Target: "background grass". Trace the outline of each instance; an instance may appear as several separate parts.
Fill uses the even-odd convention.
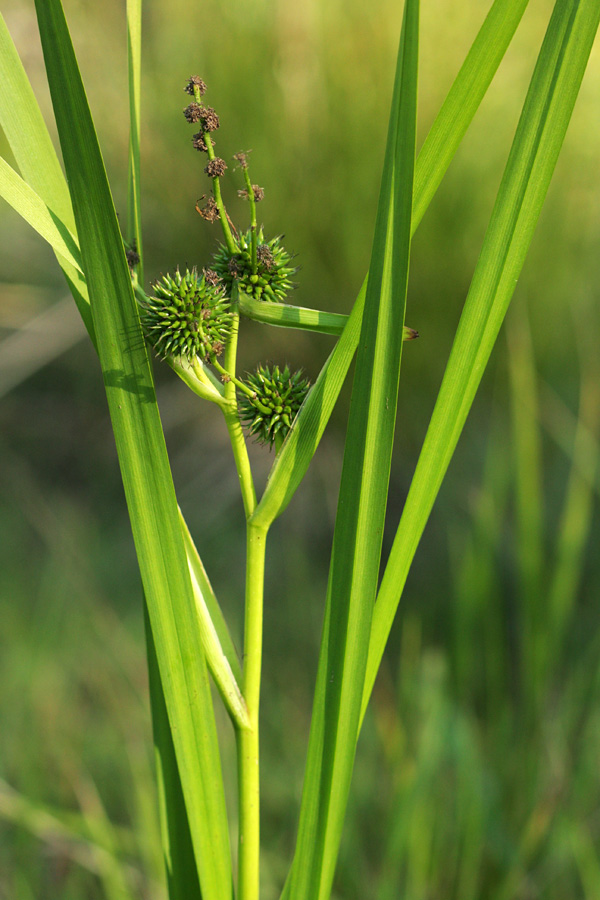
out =
[[[416,558],[359,747],[347,828],[335,889],[338,900],[596,898],[600,895],[599,672],[597,460],[597,286],[600,282],[598,182],[600,58],[595,48],[505,334],[497,348]],[[140,587],[98,365],[86,341],[79,341],[73,304],[46,311],[66,294],[53,256],[10,210],[0,207],[0,455],[0,873],[0,896],[24,898],[161,897]],[[372,14],[360,2],[268,0],[149,4],[144,24],[142,163],[147,278],[183,262],[204,264],[218,237],[193,209],[206,184],[182,114],[187,76],[201,73],[220,117],[219,155],[252,148],[251,177],[267,189],[259,211],[269,233],[284,232],[302,267],[294,302],[347,313],[368,264],[401,10],[390,0],[381,0]],[[389,525],[395,527],[435,397],[551,5],[547,0],[532,0],[514,43],[414,242],[407,319],[422,337],[405,348]],[[291,855],[309,722],[345,420],[343,405],[329,428],[302,490],[273,530],[267,577],[263,720],[264,900],[276,897]],[[243,581],[243,515],[227,439],[218,412],[200,403],[166,370],[156,367],[159,396],[180,502],[239,643],[241,632]],[[124,15],[116,0],[96,5],[64,2],[119,210],[126,215],[127,107]],[[424,136],[487,10],[488,2],[423,3],[419,126]],[[263,358],[303,365],[313,377],[332,340],[244,323],[241,366]],[[45,111],[49,109],[32,4],[7,0],[2,9]],[[234,773],[233,738],[222,716],[224,766]],[[253,463],[266,474],[269,453],[251,445]],[[233,177],[228,184],[231,212],[241,218]]]

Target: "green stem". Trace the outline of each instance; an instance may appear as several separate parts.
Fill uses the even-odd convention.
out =
[[[172,369],[196,395],[206,400],[217,403],[224,410],[226,402],[223,394],[205,377],[200,377],[201,372],[192,364],[180,357],[167,357],[166,362]]]
[[[256,506],[256,495],[244,436],[237,412],[236,384],[240,385],[244,390],[249,390],[236,379],[236,364],[239,326],[238,295],[236,286],[234,285],[231,298],[232,328],[224,353],[224,367],[217,363],[216,368],[229,377],[224,386],[224,394],[227,406],[222,406],[226,424],[229,434],[240,485],[246,518],[251,516]]]
[[[252,274],[257,274],[257,226],[256,203],[252,183],[250,178],[247,164],[242,166],[250,204],[251,214],[251,260]]]
[[[239,829],[239,849],[238,900],[259,900],[260,817],[259,748],[259,715],[262,649],[262,630],[265,550],[267,532],[266,528],[247,523],[247,557],[243,692],[246,703],[250,725],[248,730],[238,731],[238,771],[240,824]]]
[[[229,406],[223,410],[233,452],[240,485],[246,518],[251,516],[256,506],[256,496],[243,430],[235,407]]]
[[[219,176],[212,178],[214,198],[219,212],[221,225],[225,239],[229,252],[233,254],[238,252],[239,248],[234,240],[229,224],[229,222],[221,193]],[[210,132],[204,132],[204,139],[209,160],[214,160],[215,155]],[[197,86],[194,86],[194,96],[195,100],[199,105],[203,105],[202,96]]]
[[[239,297],[239,309],[241,314],[253,320],[274,326],[312,331],[337,336],[341,335],[348,320],[348,315],[295,306],[266,300],[256,300],[250,295],[240,290]],[[407,326],[403,326],[403,341],[414,340],[418,335],[417,331]]]
[[[211,358],[211,363],[218,372],[225,377],[226,383],[231,383],[249,397],[254,399],[256,393],[249,388],[226,368],[220,364],[217,357],[214,354]]]

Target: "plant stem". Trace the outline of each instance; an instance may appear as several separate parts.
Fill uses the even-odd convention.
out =
[[[257,274],[257,225],[256,204],[253,187],[250,178],[247,164],[243,167],[243,171],[249,199],[251,212],[251,265],[253,274]]]
[[[260,822],[259,745],[259,710],[262,655],[262,632],[265,548],[268,527],[253,524],[250,520],[256,506],[256,497],[245,440],[237,412],[235,376],[239,322],[237,286],[233,287],[231,298],[233,321],[230,335],[224,354],[224,368],[232,380],[226,382],[224,387],[227,404],[223,409],[235,459],[247,521],[247,543],[243,681],[242,688],[249,721],[249,729],[236,728],[238,765],[239,819],[238,900],[259,900]]]
[[[238,731],[238,768],[239,812],[238,900],[259,900],[260,813],[259,752],[259,714],[262,650],[262,629],[265,551],[267,528],[247,523],[247,553],[243,691],[250,722],[250,730]]]
[[[220,189],[220,181],[218,176],[212,178],[214,197],[219,213],[221,225],[227,246],[230,253],[236,253],[239,249],[234,241]],[[204,131],[204,141],[206,146],[206,150],[209,160],[214,160],[215,156],[210,132]],[[194,86],[194,96],[195,100],[199,105],[203,105],[202,96],[197,86]]]
[[[224,354],[224,364],[222,368],[231,380],[226,382],[224,386],[224,395],[228,405],[222,407],[231,443],[240,485],[246,518],[250,518],[256,506],[256,496],[245,439],[237,411],[236,390],[236,364],[239,323],[238,300],[237,290],[234,285],[231,298],[232,325],[230,336]]]
[[[237,388],[251,398],[255,398],[256,392],[247,387],[247,386],[234,375],[229,372],[226,367],[222,366],[219,362],[217,357],[214,354],[211,358],[211,363],[217,372],[224,376],[227,383],[232,383]]]

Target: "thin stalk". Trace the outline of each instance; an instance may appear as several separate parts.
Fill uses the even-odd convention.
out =
[[[194,393],[201,398],[215,403],[224,409],[226,404],[224,397],[206,376],[205,372],[199,367],[180,357],[167,357],[165,361],[171,368]]]
[[[212,180],[214,197],[219,213],[221,225],[227,246],[230,253],[234,253],[238,252],[238,248],[233,238],[221,193],[219,176],[215,176]],[[209,160],[215,160],[215,155],[210,132],[206,131],[204,134],[204,141],[206,146],[206,150]],[[203,105],[202,96],[198,87],[194,85],[194,96],[195,100],[199,105]]]
[[[238,900],[259,900],[260,813],[259,752],[259,712],[262,654],[262,629],[265,552],[267,528],[247,523],[247,555],[243,690],[251,728],[243,731],[238,730],[238,777],[239,803]]]
[[[128,203],[127,238],[130,247],[135,246],[139,259],[137,270],[139,281],[143,283],[143,267],[144,263],[142,239],[140,170],[141,92],[141,50],[142,4],[141,0],[131,0],[127,4],[128,61],[130,127],[129,146]]]
[[[224,354],[224,367],[231,380],[225,383],[225,397],[229,404],[223,409],[235,459],[247,521],[247,543],[243,681],[242,690],[248,715],[249,729],[236,728],[238,765],[239,821],[238,883],[238,900],[259,900],[260,822],[259,743],[259,711],[262,656],[262,634],[265,550],[268,527],[252,524],[251,517],[256,506],[256,497],[245,440],[237,412],[235,376],[239,325],[238,294],[234,285],[231,300],[233,320],[230,336]]]
[[[251,216],[251,262],[252,272],[255,276],[257,272],[257,225],[256,204],[253,187],[250,178],[247,164],[242,166],[250,204]]]
[[[236,367],[239,321],[237,289],[234,285],[231,298],[232,326],[230,336],[224,352],[224,372],[231,379],[224,384],[224,394],[227,405],[222,407],[232,447],[236,468],[238,474],[246,518],[250,518],[256,506],[256,496],[245,439],[237,411],[236,390]]]
[[[221,365],[217,357],[213,355],[211,358],[211,363],[216,370],[220,374],[225,378],[226,383],[231,383],[249,397],[254,399],[257,393],[248,387],[234,375],[229,372],[227,368]]]

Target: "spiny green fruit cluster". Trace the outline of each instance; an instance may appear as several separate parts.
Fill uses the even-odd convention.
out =
[[[248,374],[244,383],[255,393],[254,398],[239,392],[239,412],[242,423],[260,443],[268,443],[271,447],[275,441],[279,445],[285,438],[309,390],[310,382],[303,376],[302,369],[292,374],[287,364],[282,371],[278,366],[259,365],[255,373]]]
[[[160,357],[181,357],[191,361],[197,357],[204,359],[221,355],[231,331],[232,317],[228,300],[217,274],[208,269],[199,276],[195,268],[181,274],[178,268],[174,274],[163,275],[153,286],[154,295],[139,303],[143,330],[148,341]]]
[[[239,251],[232,254],[225,245],[220,245],[213,261],[214,268],[222,279],[229,294],[234,283],[238,283],[238,288],[256,299],[284,303],[285,296],[293,286],[290,276],[298,270],[291,265],[292,258],[282,245],[282,235],[265,242],[262,227],[257,234],[257,247],[256,272],[253,274],[251,246],[252,248],[251,229],[239,236]]]

